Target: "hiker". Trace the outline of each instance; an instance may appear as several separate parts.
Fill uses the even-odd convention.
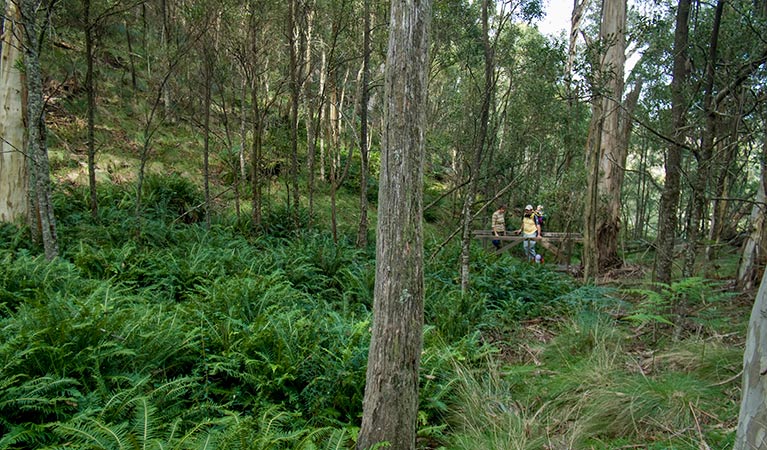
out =
[[[537,221],[540,226],[540,233],[538,234],[542,234],[542,231],[544,227],[545,218],[546,218],[544,211],[544,209],[542,205],[537,205],[535,212],[536,217]]]
[[[527,205],[523,214],[522,223],[520,229],[516,230],[514,234],[522,234],[523,238],[523,246],[524,252],[527,257],[528,261],[534,262],[536,259],[535,245],[541,234],[541,226],[531,205]]]
[[[502,204],[492,215],[492,232],[494,237],[504,236],[506,232],[505,223],[505,216],[506,206]],[[500,250],[501,246],[500,241],[501,240],[495,239],[491,241],[497,250]]]

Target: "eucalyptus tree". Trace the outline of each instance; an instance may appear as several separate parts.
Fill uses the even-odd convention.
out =
[[[335,241],[338,239],[336,202],[338,190],[348,174],[352,159],[353,150],[359,142],[350,142],[347,136],[354,131],[354,112],[359,101],[361,85],[358,79],[356,103],[348,92],[353,88],[350,79],[351,72],[357,72],[361,75],[361,71],[357,70],[358,62],[363,59],[356,33],[359,29],[353,18],[360,12],[356,9],[358,3],[348,0],[327,2],[319,16],[322,18],[317,35],[317,45],[321,58],[319,81],[316,94],[312,95],[314,110],[307,111],[307,131],[311,130],[313,134],[308,133],[307,142],[309,165],[310,196],[313,197],[314,172],[316,168],[316,140],[323,129],[327,137],[327,153],[323,141],[319,142],[322,152],[320,164],[324,173],[326,160],[329,164],[327,181],[330,192],[330,228]],[[342,149],[348,149],[348,155],[342,169]],[[310,126],[312,121],[316,126]]]
[[[359,108],[360,131],[359,142],[361,163],[360,168],[360,217],[356,242],[358,247],[363,248],[367,246],[368,238],[368,225],[367,210],[368,206],[367,195],[369,164],[368,119],[368,113],[370,93],[370,64],[371,42],[371,13],[370,0],[363,0],[363,45],[362,49],[363,59],[361,71],[360,99]]]
[[[24,124],[24,75],[18,63],[22,56],[22,37],[19,8],[16,2],[4,2],[2,21],[2,56],[0,60],[0,86],[3,102],[0,112],[0,134],[3,138],[0,142],[0,221],[8,222],[28,221],[29,207],[28,162],[26,151]]]
[[[206,9],[207,14],[203,15],[203,27],[206,31],[206,35],[201,41],[198,53],[201,57],[203,78],[202,82],[203,86],[203,101],[202,105],[203,121],[203,176],[205,205],[204,212],[206,229],[210,229],[211,219],[210,164],[211,117],[212,95],[217,52],[215,48],[218,37],[216,33],[217,29],[212,24],[216,22],[210,9]],[[218,8],[212,11],[220,11]]]
[[[479,180],[479,175],[486,149],[491,103],[495,97],[495,87],[496,79],[493,47],[490,34],[490,10],[489,0],[481,0],[481,46],[483,57],[483,81],[480,90],[481,105],[479,109],[478,128],[471,153],[473,157],[466,157],[469,181],[466,190],[462,212],[463,219],[462,224],[463,228],[461,244],[461,289],[463,293],[467,293],[469,286],[469,271],[472,216],[472,208]],[[500,23],[504,23],[507,19],[502,19]],[[495,30],[500,34],[501,30]]]
[[[30,198],[34,199],[31,206],[33,236],[38,236],[43,245],[46,259],[51,260],[58,256],[59,251],[56,222],[51,195],[51,185],[49,164],[46,140],[45,112],[43,99],[42,70],[40,64],[41,41],[47,29],[50,10],[55,6],[55,1],[45,2],[38,0],[20,0],[15,3],[20,13],[23,35],[19,40],[23,46],[23,63],[26,82],[26,110],[27,154],[29,158],[30,189],[31,193]]]
[[[656,255],[654,273],[655,281],[668,284],[671,280],[678,215],[677,211],[679,202],[682,161],[682,153],[684,144],[687,104],[685,93],[688,71],[689,20],[691,0],[679,0],[676,15],[676,22],[674,34],[672,79],[670,88],[671,100],[671,116],[672,123],[671,138],[665,160],[665,181],[659,207],[658,228],[656,240]]]
[[[251,187],[251,219],[254,226],[259,227],[262,223],[264,199],[263,189],[266,180],[264,147],[269,129],[268,118],[283,95],[287,83],[281,72],[284,61],[278,39],[284,2],[273,0],[250,0],[241,5],[241,12],[239,18],[223,23],[229,28],[227,44],[228,52],[236,62],[245,91],[242,101],[242,121],[248,123],[250,130],[249,172]],[[243,149],[246,143],[243,136]]]
[[[292,202],[288,202],[292,207],[292,215],[295,229],[298,229],[299,225],[298,221],[300,204],[299,179],[298,146],[299,111],[301,104],[301,95],[306,69],[305,65],[306,49],[308,42],[307,32],[311,29],[307,21],[311,13],[311,1],[289,0],[288,6],[285,35],[287,40],[289,59],[289,71],[290,113],[289,117],[290,137],[290,174],[292,182]],[[288,192],[288,197],[291,198],[291,192]]]
[[[85,40],[85,51],[86,73],[85,80],[87,128],[86,142],[88,159],[89,200],[92,217],[96,218],[98,214],[98,201],[96,181],[96,143],[95,130],[97,107],[98,83],[97,71],[95,69],[97,55],[102,35],[109,22],[118,18],[145,0],[130,0],[126,1],[118,0],[97,1],[91,0],[80,0],[80,14],[78,15]]]
[[[423,343],[424,296],[423,251],[423,179],[429,39],[431,0],[395,0],[391,4],[389,45],[385,73],[385,123],[379,188],[373,323],[366,378],[362,423],[357,443],[357,449],[366,450],[385,442],[395,449],[415,449],[420,360]]]
[[[583,257],[585,278],[591,278],[602,269],[618,264],[617,245],[620,226],[620,193],[623,177],[623,166],[627,144],[621,140],[621,107],[624,85],[626,18],[626,0],[605,0],[602,8],[598,47],[595,51],[597,62],[592,86],[595,91],[592,105],[592,115],[587,146],[587,180]]]

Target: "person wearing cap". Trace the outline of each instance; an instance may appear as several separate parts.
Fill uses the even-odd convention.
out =
[[[522,223],[520,229],[516,230],[514,234],[522,234],[523,239],[523,246],[524,252],[527,257],[528,261],[535,261],[536,255],[535,247],[536,241],[541,234],[541,227],[532,206],[528,204],[525,208],[523,215]]]

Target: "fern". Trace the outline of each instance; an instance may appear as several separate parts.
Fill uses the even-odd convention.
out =
[[[124,424],[111,425],[102,423],[95,418],[86,417],[73,420],[71,423],[60,423],[55,425],[55,431],[58,435],[70,440],[80,445],[92,448],[115,449],[130,449],[128,425]]]
[[[57,415],[77,407],[81,395],[78,390],[78,384],[76,380],[69,378],[59,378],[51,376],[45,376],[28,380],[18,385],[13,385],[5,387],[0,398],[0,411],[4,412],[6,419],[29,412],[36,412],[46,415],[50,414]],[[15,379],[20,380],[21,376]]]
[[[692,306],[704,303],[715,303],[732,295],[716,292],[714,283],[699,277],[692,277],[677,281],[669,285],[661,284],[655,284],[656,289],[631,289],[622,291],[627,295],[634,296],[640,299],[633,312],[625,317],[626,320],[641,324],[656,322],[668,325],[678,325],[678,318],[686,313],[681,308],[688,309]]]

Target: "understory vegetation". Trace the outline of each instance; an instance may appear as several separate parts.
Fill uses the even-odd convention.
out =
[[[147,212],[137,228],[132,194],[119,186],[101,187],[99,217],[91,220],[85,189],[60,187],[55,197],[62,247],[61,258],[47,263],[20,228],[3,224],[0,236],[0,449],[44,448],[139,449],[149,448],[352,449],[361,416],[374,284],[374,248],[359,249],[305,224],[301,233],[289,233],[291,216],[271,207],[268,228],[255,234],[245,219],[216,218],[208,232],[201,223],[178,221],[179,211],[189,211],[202,197],[195,187],[172,177],[147,183]],[[495,256],[476,246],[473,251],[472,291],[461,295],[458,271],[458,248],[447,247],[426,265],[426,323],[422,356],[418,446],[425,449],[690,449],[731,447],[738,410],[742,343],[749,308],[744,300],[730,295],[724,284],[696,277],[653,289],[582,285],[566,274],[521,262],[513,255]]]

